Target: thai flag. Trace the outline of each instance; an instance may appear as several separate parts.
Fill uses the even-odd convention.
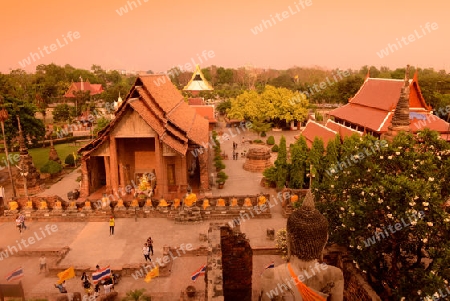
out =
[[[23,277],[24,275],[23,269],[21,267],[17,269],[16,269],[6,276],[6,281],[10,281],[17,280]]]
[[[205,275],[206,269],[206,264],[202,266],[192,274],[191,278],[193,281],[197,281],[195,280],[200,276]]]
[[[260,274],[261,277],[262,275],[266,269],[274,268],[274,261],[272,261],[269,265],[268,264]]]
[[[107,266],[107,267],[100,269],[92,274],[93,283],[96,284],[101,280],[103,280],[111,277],[111,273],[110,266]]]

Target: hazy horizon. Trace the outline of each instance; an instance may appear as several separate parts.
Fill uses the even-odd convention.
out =
[[[325,69],[359,69],[365,65],[379,67],[386,66],[393,70],[404,67],[408,64],[419,68],[450,69],[449,53],[450,47],[446,41],[450,33],[450,22],[446,16],[450,3],[430,3],[403,0],[392,3],[386,0],[374,2],[363,2],[352,0],[336,3],[329,0],[285,0],[267,3],[252,1],[241,3],[236,0],[211,2],[203,0],[193,0],[189,2],[169,1],[162,3],[153,3],[148,0],[113,0],[103,3],[81,0],[71,5],[55,0],[46,0],[38,3],[11,2],[4,5],[4,16],[0,21],[3,44],[0,72],[6,73],[19,68],[33,73],[37,65],[54,63],[62,66],[69,64],[77,68],[88,69],[94,64],[99,65],[104,69],[165,72],[172,67],[194,62],[199,63],[202,68],[212,65],[234,68],[249,65],[259,68],[287,69],[291,67],[317,67]],[[214,53],[214,57],[202,56],[202,52]]]

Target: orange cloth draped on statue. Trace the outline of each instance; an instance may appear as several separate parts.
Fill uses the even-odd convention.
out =
[[[197,198],[195,193],[190,193],[190,194],[186,196],[184,202],[185,206],[190,207],[196,202]]]
[[[301,295],[303,300],[306,301],[326,301],[326,299],[319,295],[300,281],[299,279],[298,281],[298,277],[293,270],[289,262],[288,264],[288,268],[292,278],[293,278],[295,284],[296,284],[297,288]]]

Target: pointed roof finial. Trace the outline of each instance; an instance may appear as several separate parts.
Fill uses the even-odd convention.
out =
[[[409,86],[409,75],[410,65],[407,65],[405,72],[405,88],[408,84]]]
[[[315,208],[314,196],[313,195],[311,191],[311,189],[308,190],[302,205],[302,209],[307,210],[314,210]]]

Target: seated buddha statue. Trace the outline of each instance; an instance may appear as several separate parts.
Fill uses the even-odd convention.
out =
[[[42,210],[47,210],[48,208],[47,202],[45,201],[41,201],[40,204],[39,209]]]
[[[62,210],[62,205],[61,200],[60,202],[59,200],[55,202],[53,209],[56,210]]]
[[[114,208],[120,210],[125,209],[124,202],[122,198],[120,198],[117,203],[116,206],[116,208]]]
[[[152,202],[153,201],[149,198],[146,199],[145,207],[152,207],[153,206]]]
[[[225,201],[223,198],[219,198],[217,201],[216,206],[218,207],[222,207],[226,206]]]
[[[318,262],[322,257],[322,253],[328,239],[328,221],[319,211],[315,209],[313,197],[310,191],[309,191],[301,207],[290,215],[287,221],[287,228],[288,262],[271,269],[267,269],[263,272],[261,281],[262,295],[262,300],[320,300],[343,301],[344,282],[343,273],[339,268]],[[278,288],[278,295],[272,294]]]
[[[27,201],[26,204],[26,208],[24,209],[33,209],[33,206],[32,201]]]
[[[190,207],[194,205],[197,200],[197,198],[196,194],[189,191],[186,196],[184,200],[184,205],[188,207]]]
[[[176,198],[175,200],[174,198],[174,202],[173,205],[174,209],[178,209],[180,207],[181,201],[180,199]]]
[[[9,210],[17,210],[18,208],[18,203],[15,201],[11,201],[7,204],[9,204]]]
[[[206,209],[206,208],[210,207],[209,200],[208,199],[204,199],[203,202],[202,206],[205,211]]]
[[[262,206],[263,205],[266,203],[266,197],[262,195],[258,197],[258,206]]]
[[[85,201],[85,206],[82,208],[85,210],[91,210],[92,209],[91,204],[91,202],[89,201]]]
[[[238,199],[236,198],[232,198],[231,202],[230,207],[234,207],[238,206]]]
[[[243,206],[246,207],[251,207],[253,206],[250,198],[248,197],[246,198],[245,198]]]
[[[162,199],[160,199],[158,206],[159,207],[165,207],[169,206],[167,202],[163,197]]]
[[[137,198],[134,198],[131,203],[130,206],[131,207],[135,208],[133,207],[139,207],[139,203]]]

